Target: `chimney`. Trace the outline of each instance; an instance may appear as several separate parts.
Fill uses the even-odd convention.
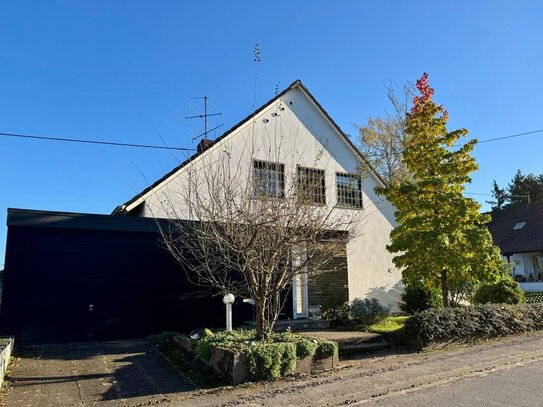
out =
[[[209,148],[214,144],[214,141],[212,140],[206,139],[204,138],[198,143],[197,148],[197,153],[199,154],[205,151]]]

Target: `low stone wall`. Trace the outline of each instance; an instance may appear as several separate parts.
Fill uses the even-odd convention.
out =
[[[294,373],[299,374],[309,373],[332,369],[337,367],[339,362],[338,354],[325,358],[319,359],[314,356],[312,357],[310,356],[297,360],[296,369]]]
[[[0,388],[2,387],[7,368],[8,367],[14,344],[14,337],[9,337],[7,338],[0,338]]]
[[[214,348],[212,352],[210,363],[209,363],[214,370],[222,376],[229,382],[235,385],[250,381],[250,373],[248,367],[246,354],[240,353],[218,348]]]
[[[176,343],[188,352],[188,353],[193,354],[195,353],[195,341],[193,341],[190,337],[186,335],[178,334],[173,337],[173,341]]]

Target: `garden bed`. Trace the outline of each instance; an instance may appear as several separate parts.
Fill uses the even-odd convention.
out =
[[[289,332],[274,333],[270,339],[263,341],[255,341],[255,330],[239,330],[231,332],[221,332],[213,333],[207,329],[203,338],[194,340],[184,335],[176,335],[173,340],[187,351],[210,366],[230,383],[235,384],[243,383],[248,381],[273,379],[294,374],[308,373],[335,368],[338,363],[338,348],[335,342],[316,337],[310,337]]]

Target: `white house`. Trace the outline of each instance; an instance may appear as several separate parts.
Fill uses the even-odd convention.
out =
[[[385,198],[375,193],[375,187],[383,185],[383,180],[371,169],[362,178],[357,175],[359,166],[365,159],[349,139],[301,82],[296,81],[214,141],[204,140],[199,144],[197,153],[140,193],[113,211],[113,215],[119,215],[168,218],[174,210],[178,217],[190,219],[191,215],[176,197],[186,192],[187,180],[202,171],[210,171],[217,166],[226,166],[253,187],[255,194],[280,199],[290,190],[292,179],[317,173],[323,175],[314,204],[341,207],[345,213],[362,214],[363,224],[360,234],[349,242],[346,250],[344,275],[328,278],[319,295],[308,293],[307,284],[302,284],[293,291],[296,296],[294,317],[304,317],[308,315],[307,308],[317,301],[322,302],[322,295],[330,288],[328,295],[337,295],[338,288],[345,300],[370,297],[376,298],[383,304],[396,308],[402,291],[401,272],[393,266],[391,254],[386,250],[390,232],[395,225],[394,208]]]
[[[492,219],[488,226],[495,244],[500,248],[502,254],[511,265],[512,276],[520,285],[523,290],[529,292],[543,292],[543,202],[520,204],[507,208],[491,212]]]

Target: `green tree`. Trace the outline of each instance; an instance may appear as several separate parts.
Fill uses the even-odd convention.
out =
[[[493,184],[491,194],[492,192],[493,199],[485,202],[491,205],[492,210],[498,210],[503,208],[508,201],[508,196],[504,188],[499,187],[496,181],[497,180],[493,180]]]
[[[414,105],[406,119],[406,130],[408,135],[403,157],[412,178],[388,185],[380,190],[396,208],[397,227],[391,232],[391,243],[387,248],[395,254],[394,265],[403,269],[403,279],[406,284],[422,284],[429,289],[439,288],[442,293],[444,308],[450,305],[450,292],[468,284],[495,281],[499,274],[499,266],[501,259],[498,248],[493,245],[491,236],[486,226],[491,218],[479,212],[480,206],[477,202],[463,195],[465,184],[471,181],[470,174],[478,168],[474,158],[470,154],[476,142],[472,140],[458,148],[454,148],[460,137],[467,135],[467,130],[462,129],[449,132],[446,127],[448,115],[444,107],[435,103],[432,99],[434,91],[428,84],[428,76],[426,72],[417,82],[417,88],[422,95],[414,97]]]
[[[543,201],[543,177],[530,174],[525,175],[518,169],[508,186],[509,204],[511,206],[528,202],[539,202]]]

